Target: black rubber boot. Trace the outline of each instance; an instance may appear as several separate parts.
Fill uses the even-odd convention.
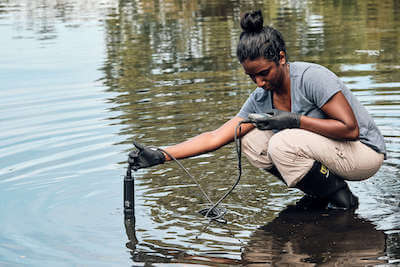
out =
[[[354,195],[353,195],[344,179],[337,175],[331,172],[323,165],[319,162],[316,161],[309,172],[305,176],[301,181],[296,184],[296,188],[301,190],[308,195],[318,199],[323,203],[324,202],[328,203],[328,208],[339,209],[353,209],[358,207],[358,198]]]
[[[276,167],[273,165],[271,169],[266,169],[268,172],[272,174],[280,180],[286,185],[287,185],[285,181],[282,177],[282,176]]]

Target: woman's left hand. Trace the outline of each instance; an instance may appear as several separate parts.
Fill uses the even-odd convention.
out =
[[[258,118],[255,120],[255,124],[258,129],[263,130],[270,130],[275,129],[280,130],[290,128],[299,128],[300,126],[300,119],[301,115],[295,113],[274,109],[266,113],[264,117]]]

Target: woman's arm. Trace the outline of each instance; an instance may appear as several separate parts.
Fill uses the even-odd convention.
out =
[[[164,148],[165,151],[171,154],[174,158],[180,159],[198,155],[212,151],[217,149],[233,141],[235,129],[239,122],[243,120],[242,118],[238,117],[234,117],[217,129],[213,131],[203,133],[188,140],[178,144]],[[241,124],[241,137],[255,127],[251,124]],[[166,160],[171,160],[171,158],[165,154]]]
[[[321,108],[324,112],[330,119],[321,119],[304,116],[300,116],[300,128],[314,132],[330,138],[341,140],[357,140],[359,137],[359,131],[358,124],[352,109],[342,92],[338,92]]]

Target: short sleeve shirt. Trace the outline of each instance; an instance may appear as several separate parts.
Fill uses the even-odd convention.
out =
[[[386,151],[384,139],[374,121],[365,108],[339,78],[332,72],[323,66],[316,64],[304,62],[292,62],[290,66],[291,98],[291,111],[300,114],[316,118],[327,118],[325,114],[321,109],[335,94],[341,91],[349,103],[354,113],[357,120],[360,132],[359,137],[360,141],[380,153],[384,154],[386,159]],[[237,116],[247,119],[249,113],[264,113],[269,111],[273,108],[272,93],[259,87],[254,90],[242,107]]]

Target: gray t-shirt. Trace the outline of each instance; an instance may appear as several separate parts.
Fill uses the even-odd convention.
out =
[[[380,153],[384,154],[386,159],[386,150],[383,137],[373,120],[367,111],[353,94],[335,74],[323,66],[311,63],[301,62],[292,62],[290,66],[291,98],[291,111],[295,113],[317,118],[327,118],[321,108],[332,96],[341,91],[349,103],[356,117],[359,127],[359,137],[360,141]],[[263,113],[273,109],[272,97],[272,93],[258,86],[251,94],[237,115],[242,118],[247,119],[249,113]]]

